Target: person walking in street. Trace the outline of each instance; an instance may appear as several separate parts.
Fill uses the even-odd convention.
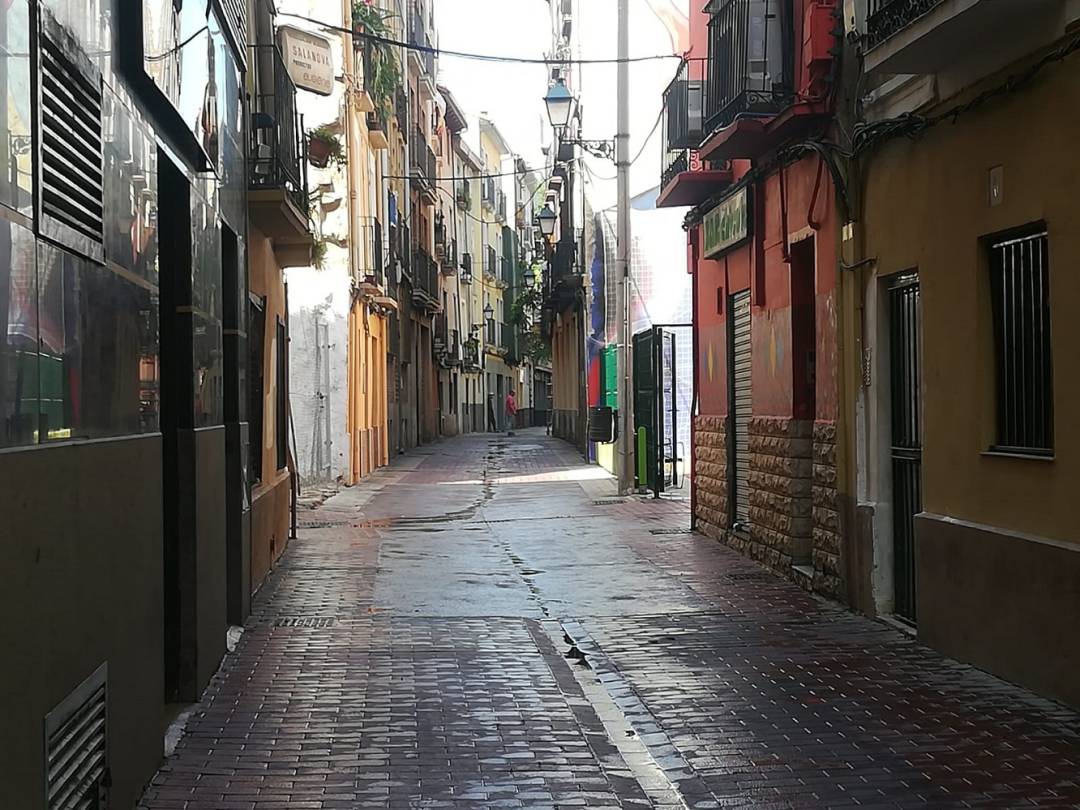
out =
[[[508,428],[507,435],[511,436],[515,435],[513,429],[516,423],[517,406],[514,392],[511,390],[507,395],[505,402],[505,409],[507,420],[507,426]]]

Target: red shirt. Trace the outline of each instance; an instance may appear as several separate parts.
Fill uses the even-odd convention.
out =
[[[515,399],[513,395],[509,394],[506,399],[505,405],[507,413],[512,416],[516,415],[517,407]]]

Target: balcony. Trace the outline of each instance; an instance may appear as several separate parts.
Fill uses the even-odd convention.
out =
[[[484,275],[486,279],[493,282],[498,279],[499,269],[499,259],[493,247],[486,247],[484,254]]]
[[[382,226],[378,219],[371,217],[364,217],[360,225],[359,242],[359,252],[357,264],[357,277],[355,281],[355,287],[360,294],[371,296],[380,295],[383,291],[386,282],[384,256]]]
[[[464,283],[471,283],[473,279],[473,258],[471,254],[466,252],[462,254],[460,267],[461,271],[459,278]]]
[[[368,112],[366,116],[366,123],[368,131],[368,138],[371,148],[375,150],[384,150],[389,148],[389,141],[387,135],[386,123],[381,112],[377,110],[372,112]]]
[[[498,221],[505,223],[507,220],[507,198],[505,193],[501,191],[497,191],[495,210]]]
[[[432,314],[440,309],[439,296],[438,267],[434,259],[424,248],[414,246],[411,259],[412,281],[412,298],[414,305]]]
[[[662,175],[657,207],[693,206],[702,202],[731,182],[732,176],[728,163],[701,160],[697,148],[703,137],[707,60],[697,58],[684,60],[664,94]]]
[[[499,259],[499,271],[497,277],[497,283],[503,287],[507,287],[511,285],[512,279],[512,264],[509,258],[504,256]]]
[[[411,175],[415,185],[429,204],[435,205],[438,201],[436,158],[428,143],[427,137],[420,128],[416,127],[409,142]]]
[[[275,46],[252,46],[252,63],[258,67],[252,73],[255,85],[251,103],[251,140],[248,168],[249,186],[248,203],[252,224],[273,241],[276,258],[282,267],[307,266],[312,263],[314,241],[310,227],[307,182],[307,161],[302,119],[296,108],[296,87],[288,74],[280,52]]]
[[[400,86],[395,90],[394,97],[394,114],[397,120],[398,131],[403,140],[407,140],[408,100],[403,88]]]
[[[866,52],[864,65],[867,72],[882,74],[931,74],[956,64],[959,57],[970,52],[975,37],[978,41],[980,54],[1011,50],[1019,42],[1040,34],[1060,18],[1062,0],[870,0],[864,41]]]
[[[481,179],[481,202],[484,207],[492,211],[496,210],[497,206],[497,191],[495,179],[490,177],[485,177]]]
[[[744,158],[758,158],[788,139],[801,136],[824,120],[825,101],[815,96],[822,68],[820,61],[824,57],[826,69],[830,62],[834,41],[832,28],[820,24],[831,19],[831,7],[823,6],[808,17],[812,24],[806,35],[811,38],[803,45],[803,60],[813,58],[813,69],[806,74],[814,77],[815,84],[796,94],[794,58],[796,52],[792,0],[712,0],[705,9],[709,14],[709,58],[704,77],[703,142],[700,149],[701,159],[716,161]]]
[[[448,317],[444,312],[435,316],[434,343],[434,350],[437,362],[444,368],[456,367],[462,365],[462,348],[458,330],[448,328]]]
[[[422,7],[413,4],[410,11],[409,44],[415,47],[410,50],[410,56],[416,59],[424,76],[433,88],[436,76],[434,50],[416,50],[416,48],[427,49],[433,49]]]
[[[468,181],[461,181],[458,186],[455,197],[456,201],[458,207],[464,210],[470,210],[472,200],[470,186]]]

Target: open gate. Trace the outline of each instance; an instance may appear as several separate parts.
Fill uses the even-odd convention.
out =
[[[679,436],[679,389],[677,367],[676,334],[668,328],[657,326],[635,335],[633,339],[635,452],[637,483],[639,487],[646,487],[658,495],[668,489],[682,487],[683,448]]]

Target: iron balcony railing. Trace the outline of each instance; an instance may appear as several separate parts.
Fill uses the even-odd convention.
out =
[[[505,222],[507,217],[507,198],[505,193],[498,190],[497,195],[496,210],[497,218],[501,221]]]
[[[283,189],[291,201],[306,219],[310,211],[307,187],[306,147],[302,117],[297,113],[295,84],[289,76],[280,52],[276,46],[251,46],[254,86],[251,109],[251,145],[249,161],[249,182],[252,189]]]
[[[429,186],[434,184],[436,176],[436,158],[428,143],[427,138],[420,128],[416,127],[409,143],[412,172],[414,178]]]
[[[460,266],[461,270],[460,277],[461,281],[467,283],[472,281],[473,275],[473,258],[471,254],[466,252],[462,254]]]
[[[499,272],[497,278],[501,281],[508,284],[512,283],[512,274],[511,269],[512,267],[511,260],[504,256],[499,259]]]
[[[773,116],[790,104],[794,96],[794,45],[792,0],[712,0],[705,9],[709,14],[709,58],[706,79],[704,135],[708,135],[729,125],[741,116]]]
[[[485,276],[493,279],[498,277],[499,268],[498,265],[498,257],[493,247],[488,247],[485,249],[484,270]]]
[[[456,194],[456,201],[458,206],[466,211],[471,208],[471,203],[472,199],[469,181],[461,181],[458,186]]]
[[[394,257],[399,264],[403,276],[408,279],[412,279],[412,250],[410,238],[410,229],[404,225],[399,225],[395,230],[392,240],[392,250]]]
[[[866,47],[872,48],[888,39],[943,2],[943,0],[869,0],[869,14],[867,20]]]
[[[401,133],[403,138],[407,139],[407,132],[408,100],[403,88],[399,86],[395,91],[394,96],[394,113],[398,123],[398,129]]]
[[[708,61],[703,58],[684,59],[680,65],[675,77],[664,92],[664,107],[662,149],[662,188],[666,187],[678,174],[691,170],[696,161],[692,154],[700,145],[704,137],[704,115]]]
[[[488,177],[484,177],[481,181],[482,194],[481,199],[482,204],[493,210],[497,207],[497,190],[494,178]]]
[[[428,252],[422,247],[414,246],[412,250],[412,281],[414,296],[418,293],[424,294],[432,301],[437,300],[438,293],[437,264]]]
[[[435,68],[435,59],[432,44],[429,37],[423,10],[420,6],[414,4],[411,10],[410,43],[414,47],[412,51],[420,61],[426,74],[434,81],[436,75]]]
[[[359,281],[371,284],[375,284],[381,287],[385,285],[385,270],[383,236],[381,223],[375,217],[363,217],[360,225],[359,254],[357,262]]]

